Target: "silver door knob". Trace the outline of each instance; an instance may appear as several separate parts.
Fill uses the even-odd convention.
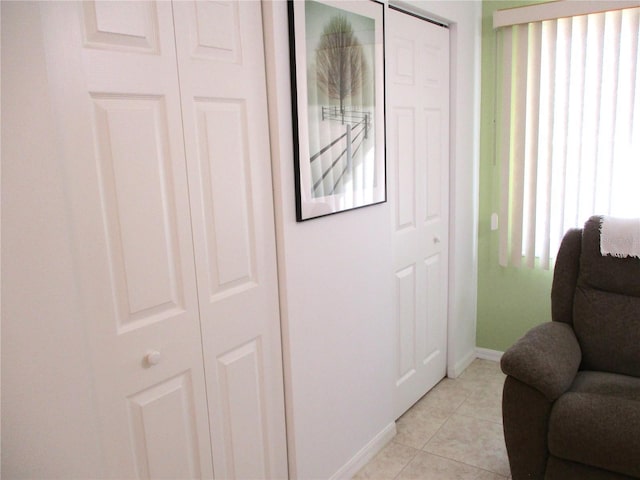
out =
[[[149,365],[156,365],[160,362],[161,356],[160,352],[158,351],[153,350],[148,352],[145,357],[146,363]]]
[[[440,242],[440,238],[436,236],[436,237],[433,238],[433,243],[435,244],[439,244]]]

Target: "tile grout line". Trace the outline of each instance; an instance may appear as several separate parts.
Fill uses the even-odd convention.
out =
[[[492,420],[486,418],[475,416],[470,414],[458,413],[456,412],[457,415],[476,420],[484,421],[490,423],[497,425],[503,426],[503,423]]]
[[[422,450],[416,450],[416,451],[413,456],[402,468],[394,478],[394,480],[398,480],[402,474],[402,473],[413,461],[416,457]]]
[[[465,465],[475,469],[494,474],[505,479],[507,479],[510,477],[502,475],[502,474],[479,466],[464,462],[460,460],[451,458],[440,454],[425,451],[423,452],[434,456]]]
[[[418,449],[416,451],[412,457],[403,467],[400,471],[394,478],[394,480],[398,480],[406,469],[417,456],[420,453],[424,453],[432,455],[435,455],[431,453],[424,450],[427,445],[437,434],[449,421],[452,415],[454,415],[461,406],[467,401],[471,394],[471,392],[465,394],[465,398],[446,418],[423,445]],[[438,455],[435,456],[446,459],[450,461],[456,461],[456,460],[445,457]],[[431,392],[429,392],[420,399],[427,397]],[[474,468],[478,468],[470,465],[468,465]],[[452,381],[456,381],[453,378]]]
[[[484,367],[480,363],[480,367],[472,371],[467,370],[460,376],[454,379],[442,378],[452,385],[461,387],[460,394],[463,399],[457,406],[446,415],[442,422],[419,448],[391,439],[391,442],[399,446],[412,449],[412,453],[407,461],[400,463],[401,468],[392,479],[399,480],[411,464],[417,460],[418,454],[429,455],[472,468],[482,475],[489,473],[501,479],[510,480],[509,474],[506,476],[502,473],[469,463],[437,453],[430,452],[424,449],[437,437],[445,425],[449,424],[454,416],[467,418],[504,428],[502,422],[497,421],[493,418],[480,417],[473,414],[474,402],[468,402],[475,395],[483,393],[483,385],[491,385],[495,383],[503,383],[504,379],[499,370]],[[407,412],[415,408],[419,403],[433,394],[438,385],[418,400]],[[467,413],[461,413],[466,409],[462,406],[466,406]]]
[[[424,448],[436,435],[449,420],[451,416],[468,398],[470,394],[466,394],[465,399],[461,403],[453,412],[449,414],[446,418],[423,445],[418,449],[416,451],[412,457],[403,467],[394,478],[394,480],[399,479],[403,471],[407,468],[420,452],[429,453],[425,452]],[[428,396],[433,390],[423,396],[419,401]],[[414,446],[410,448],[415,448]]]

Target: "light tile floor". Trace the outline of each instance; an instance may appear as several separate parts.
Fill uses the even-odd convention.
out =
[[[510,474],[502,427],[501,406],[502,387],[505,379],[497,362],[477,359],[456,379],[444,379],[420,400],[397,421],[397,434],[390,443],[356,474],[355,479],[400,480],[413,479],[430,480],[502,480],[510,478]]]

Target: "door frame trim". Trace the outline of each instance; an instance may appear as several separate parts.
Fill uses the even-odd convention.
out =
[[[439,20],[428,16],[423,13],[418,11],[414,8],[402,2],[389,2],[389,9],[403,13],[425,21],[441,27],[449,29],[449,24],[442,20]]]

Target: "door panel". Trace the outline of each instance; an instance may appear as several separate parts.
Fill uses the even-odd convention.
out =
[[[171,168],[171,160],[165,140],[168,136],[167,119],[162,97],[118,96],[103,95],[91,95],[93,102],[99,180],[110,264],[113,291],[119,331],[126,331],[169,318],[184,311],[184,288],[180,272],[181,255],[177,242],[176,203],[172,188],[174,180]],[[135,143],[130,137],[135,132]]]
[[[129,2],[119,1],[86,1],[83,5],[83,21],[85,45],[91,47],[135,52],[158,53],[158,34],[159,26],[155,3],[151,2],[133,1]]]
[[[220,398],[223,409],[223,416],[226,420],[225,424],[226,463],[229,467],[227,478],[271,478],[268,463],[268,438],[265,438],[268,426],[266,422],[268,413],[265,409],[264,400],[264,374],[263,355],[259,340],[254,340],[218,357]]]
[[[215,61],[219,61],[242,64],[241,31],[239,20],[239,13],[238,2],[230,1],[200,1],[195,3],[195,11],[190,19],[193,23],[189,26],[191,45],[191,51],[193,56]]]
[[[287,478],[287,470],[284,404],[271,175],[261,10],[260,2],[175,2],[174,8],[185,138],[192,212],[197,280],[199,293],[208,398],[216,475],[222,478]]]
[[[144,2],[43,2],[41,8],[48,73],[66,175],[66,192],[73,218],[73,250],[84,313],[83,325],[90,348],[101,443],[106,467],[105,475],[115,478],[179,477],[184,478],[213,476],[189,206],[171,4]]]
[[[195,404],[190,373],[186,372],[129,397],[129,409],[139,478],[164,478],[168,479],[185,478],[200,478],[201,474],[197,450],[198,439],[195,421],[196,415],[194,410]]]
[[[416,357],[415,344],[416,311],[415,306],[416,278],[415,267],[411,265],[395,273],[396,275],[396,303],[397,307],[396,314],[397,328],[399,337],[398,350],[398,373],[399,381],[403,381],[415,374]]]
[[[395,191],[403,193],[395,198],[396,202],[395,228],[397,232],[409,229],[416,229],[416,201],[415,197],[416,191],[415,177],[416,172],[415,157],[415,111],[411,108],[404,108],[400,107],[393,110],[391,114],[395,144],[396,174]]]
[[[396,415],[401,415],[444,376],[446,371],[446,348],[448,257],[448,178],[449,38],[447,29],[390,9],[387,46],[388,134],[388,163],[390,199],[394,204],[394,230],[393,234],[396,289],[397,359],[396,386]]]
[[[247,116],[245,102],[197,99],[193,101],[196,118],[196,137],[201,178],[203,212],[206,218],[204,227],[209,271],[207,284],[211,287],[207,293],[211,302],[216,297],[227,295],[239,290],[255,287],[255,262],[256,240],[253,232],[250,191],[252,186],[248,183],[250,168],[247,155],[248,147]],[[235,163],[227,160],[236,159]]]

